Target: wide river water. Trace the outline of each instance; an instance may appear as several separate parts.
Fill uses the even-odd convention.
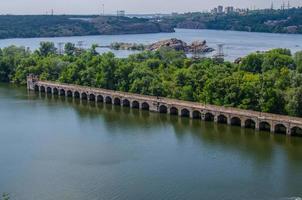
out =
[[[252,52],[268,50],[274,48],[286,48],[291,49],[293,53],[299,50],[302,50],[302,35],[286,34],[256,33],[232,31],[204,30],[176,29],[175,33],[140,34],[126,35],[108,35],[92,36],[70,37],[42,38],[18,39],[10,39],[0,40],[0,48],[12,45],[23,46],[28,47],[33,50],[36,49],[41,41],[51,41],[56,44],[70,42],[77,44],[81,40],[83,44],[83,47],[87,48],[94,44],[98,44],[104,46],[109,45],[114,42],[138,43],[151,44],[160,40],[173,38],[177,38],[189,43],[190,43],[196,40],[206,40],[209,46],[216,49],[218,44],[225,44],[224,51],[226,55],[226,59],[232,61],[239,57],[244,56]],[[130,51],[111,51],[119,57],[124,57],[136,52]],[[112,50],[106,49],[98,49],[102,53]]]
[[[6,192],[10,194],[11,199],[22,200],[108,200],[112,199],[147,200],[185,200],[216,199],[233,200],[237,199],[254,200],[293,199],[302,195],[302,138],[294,138],[230,126],[153,113],[115,106],[75,101],[71,99],[47,96],[27,92],[26,88],[4,84],[0,84],[0,193]]]

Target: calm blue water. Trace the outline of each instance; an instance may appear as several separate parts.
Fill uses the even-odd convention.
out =
[[[287,48],[295,52],[302,49],[302,35],[279,34],[261,33],[254,33],[230,31],[204,30],[193,30],[177,29],[175,33],[142,34],[136,35],[113,35],[93,36],[71,37],[47,38],[17,39],[12,39],[0,40],[0,47],[5,47],[14,44],[14,45],[30,47],[32,49],[36,49],[41,41],[51,41],[57,44],[61,42],[65,43],[67,42],[78,43],[79,41],[83,41],[84,47],[88,48],[93,44],[108,45],[114,42],[141,43],[148,44],[161,40],[173,38],[177,38],[189,43],[195,40],[206,40],[209,46],[216,49],[217,44],[221,43],[225,44],[225,52],[229,61],[246,55],[252,52],[267,50],[274,48]],[[113,51],[118,57],[124,57],[135,52],[128,51]],[[111,51],[108,49],[99,49],[100,52]]]
[[[186,200],[215,199],[234,200],[238,199],[251,200],[281,200],[302,195],[301,183],[302,177],[302,138],[293,138],[262,132],[223,125],[154,113],[145,112],[115,106],[74,101],[70,99],[39,95],[34,93],[27,93],[26,89],[8,85],[0,84],[0,193],[8,192],[13,200],[155,200]]]

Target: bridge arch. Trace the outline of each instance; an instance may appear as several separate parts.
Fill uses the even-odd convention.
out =
[[[81,99],[86,100],[88,100],[88,95],[84,92],[82,93],[81,94]]]
[[[119,105],[120,107],[121,103],[121,99],[117,97],[115,98],[114,99],[113,103],[114,101],[114,105]]]
[[[218,114],[217,121],[218,123],[227,124],[228,120],[228,119],[225,115],[221,114],[219,116]]]
[[[40,89],[41,88],[37,85],[36,86],[35,84],[34,89],[37,93]]]
[[[51,87],[47,87],[46,92],[49,94],[53,93],[52,92],[52,88]]]
[[[194,110],[192,114],[193,119],[201,119],[201,112],[197,110]]]
[[[302,128],[297,126],[296,126],[292,128],[291,129],[291,135],[293,136],[297,136],[302,137]]]
[[[190,117],[190,111],[187,109],[185,108],[181,110],[181,116],[184,117]]]
[[[75,91],[74,94],[74,98],[78,98],[79,100],[80,96],[80,93],[77,91]]]
[[[59,90],[57,88],[53,88],[53,93],[54,95],[58,95],[59,94]]]
[[[65,96],[65,90],[64,89],[60,89],[59,94],[61,96]]]
[[[138,101],[133,101],[132,104],[132,108],[134,108],[139,109],[140,107],[140,105]]]
[[[261,121],[259,124],[259,130],[266,131],[271,131],[271,124],[269,122],[265,121]]]
[[[178,109],[175,107],[171,107],[170,110],[170,114],[173,115],[178,115]]]
[[[123,99],[122,103],[123,105],[123,107],[130,107],[130,101],[127,99]]]
[[[245,120],[245,128],[249,128],[254,129],[256,128],[256,122],[252,119],[249,119]]]
[[[159,110],[160,113],[167,113],[168,111],[168,107],[164,105],[160,105]]]
[[[72,91],[70,90],[67,91],[67,96],[70,97],[74,96],[73,95]]]
[[[101,95],[97,95],[97,102],[104,102],[104,97]]]
[[[287,132],[287,127],[283,124],[276,124],[274,128],[275,132],[275,133],[280,134],[286,134]]]
[[[110,96],[106,96],[105,99],[105,103],[108,104],[112,104],[112,98]]]
[[[232,117],[231,120],[231,125],[236,126],[241,126],[241,119],[238,117]]]
[[[92,101],[96,101],[96,97],[95,94],[91,93],[89,96],[89,100]]]
[[[208,112],[206,113],[205,114],[205,119],[204,117],[205,121],[214,121],[215,118],[214,114],[213,114],[209,112]]]
[[[45,93],[46,91],[44,86],[41,86],[40,88],[40,92]]]
[[[142,107],[143,110],[149,110],[150,108],[149,104],[147,102],[143,102],[141,107]]]

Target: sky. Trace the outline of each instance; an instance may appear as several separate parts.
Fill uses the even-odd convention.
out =
[[[50,13],[53,8],[55,14],[98,14],[102,12],[102,6],[104,3],[105,13],[110,14],[116,13],[117,10],[124,10],[128,13],[135,14],[160,13],[182,12],[197,11],[203,11],[208,10],[218,5],[229,6],[231,5],[240,8],[250,8],[255,6],[257,8],[270,8],[272,1],[273,1],[275,7],[280,7],[282,0],[4,0],[0,0],[0,14],[45,14],[46,12]],[[302,6],[302,0],[290,0],[290,4],[293,6]],[[287,0],[284,0],[287,3]]]

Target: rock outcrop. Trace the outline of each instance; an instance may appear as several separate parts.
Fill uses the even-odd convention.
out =
[[[203,41],[195,41],[191,44],[189,45],[183,41],[175,38],[170,39],[161,41],[160,41],[150,45],[147,49],[153,51],[159,50],[161,48],[169,48],[173,49],[177,51],[183,51],[187,53],[207,53],[212,52],[215,50],[212,48],[207,46],[207,42],[205,40]]]

